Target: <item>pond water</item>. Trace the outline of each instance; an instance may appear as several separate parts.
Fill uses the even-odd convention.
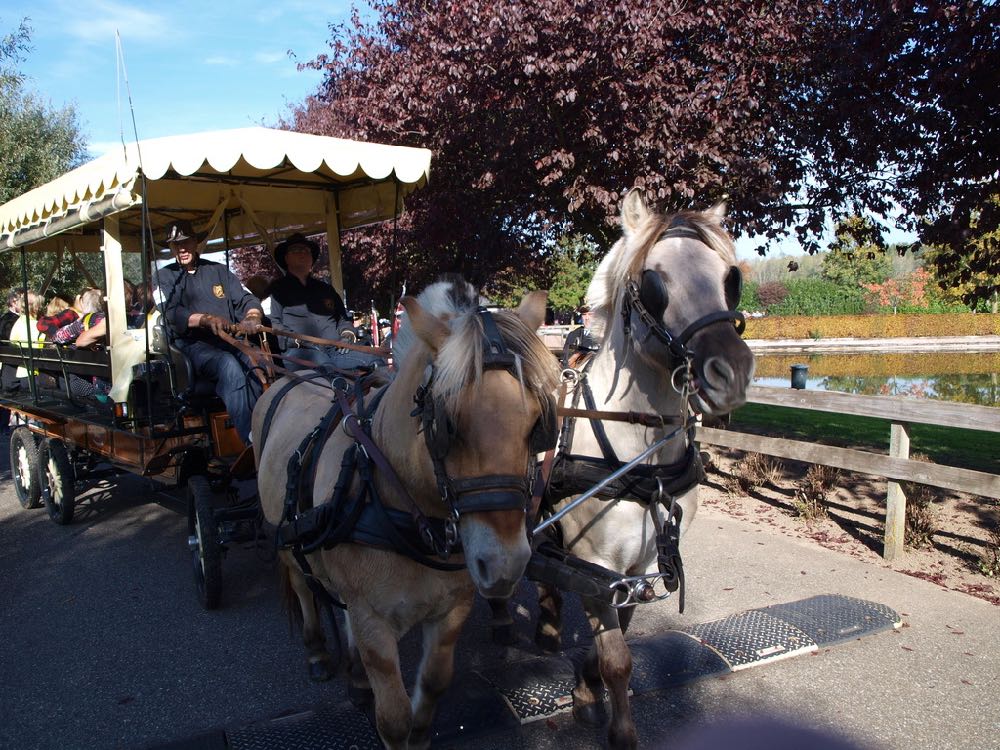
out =
[[[790,387],[790,367],[795,364],[807,365],[806,388],[869,395],[907,396],[1000,407],[1000,352],[887,353],[881,352],[859,352],[855,353],[793,354],[761,354],[757,356],[757,369],[754,381],[756,385]]]

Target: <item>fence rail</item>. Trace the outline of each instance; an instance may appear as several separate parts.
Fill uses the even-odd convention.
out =
[[[906,499],[898,482],[907,481],[1000,499],[1000,475],[909,459],[909,424],[924,424],[979,431],[1000,432],[1000,409],[948,402],[908,399],[900,397],[874,397],[831,392],[807,391],[758,386],[749,388],[748,402],[781,407],[886,419],[891,422],[889,455],[779,438],[774,438],[706,427],[698,427],[698,440],[704,443],[829,466],[889,479],[883,557],[891,561],[903,554]]]

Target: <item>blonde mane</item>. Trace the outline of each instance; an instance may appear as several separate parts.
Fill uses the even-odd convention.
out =
[[[714,251],[729,265],[737,264],[734,242],[712,212],[684,210],[670,216],[650,212],[638,227],[631,232],[627,231],[614,245],[599,265],[588,289],[587,300],[594,315],[592,326],[600,334],[604,333],[608,322],[621,307],[627,281],[637,279],[645,265],[648,254],[666,228],[674,224],[686,226],[696,231],[701,241]]]
[[[481,380],[483,372],[485,337],[483,323],[477,309],[484,302],[469,283],[458,277],[452,277],[445,281],[434,282],[416,297],[424,309],[448,323],[451,332],[433,359],[435,370],[433,386],[435,398],[443,402],[448,414],[456,419],[461,406],[463,390],[471,386],[474,390]],[[558,370],[555,360],[542,341],[513,311],[493,309],[492,316],[507,349],[516,358],[515,373],[524,389],[543,404],[543,408],[550,408],[551,395],[558,385]],[[394,346],[394,355],[398,368],[421,351],[425,353],[428,363],[432,360],[430,353],[417,336],[404,315]]]

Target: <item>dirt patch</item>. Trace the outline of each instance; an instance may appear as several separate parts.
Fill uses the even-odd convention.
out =
[[[904,556],[890,564],[881,558],[883,540],[887,481],[843,471],[831,479],[810,474],[808,464],[707,446],[710,463],[707,481],[701,486],[700,503],[718,509],[750,524],[769,527],[773,532],[810,540],[820,545],[867,562],[896,570],[1000,605],[1000,576],[996,557],[1000,552],[1000,501],[932,488],[915,487],[915,494],[926,493],[910,505],[923,505],[923,511],[914,521],[914,531],[908,533],[908,538],[925,540],[920,547],[907,546]]]

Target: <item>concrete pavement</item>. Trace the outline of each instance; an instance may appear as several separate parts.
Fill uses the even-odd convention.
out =
[[[193,737],[207,740],[275,716],[344,703],[343,681],[316,685],[306,682],[301,645],[279,612],[272,569],[253,548],[233,548],[226,559],[223,609],[206,614],[196,604],[185,545],[186,525],[180,507],[133,476],[116,489],[99,489],[81,506],[78,523],[57,527],[39,511],[22,511],[7,480],[0,485],[0,653],[0,746],[15,748],[151,747],[171,743],[190,748]],[[639,610],[629,635],[637,640],[673,628],[687,628],[748,610],[824,594],[841,594],[882,604],[901,614],[904,627],[719,678],[708,678],[637,697],[634,702],[641,747],[664,747],[684,731],[727,716],[783,717],[848,736],[864,746],[900,750],[976,750],[1000,747],[1000,607],[800,540],[775,535],[745,519],[735,519],[703,507],[683,545],[688,581],[687,612],[681,617],[671,601]],[[498,734],[484,726],[469,748],[601,748],[603,731],[576,726],[567,713]],[[516,621],[524,650],[506,650],[488,643],[485,606],[479,604],[460,642],[456,669],[462,674],[529,656],[534,606],[524,585]],[[570,601],[566,645],[585,644],[589,638],[575,602]],[[402,647],[406,675],[412,675],[419,649],[415,638],[408,636]],[[464,695],[451,693],[445,699],[460,706]]]

